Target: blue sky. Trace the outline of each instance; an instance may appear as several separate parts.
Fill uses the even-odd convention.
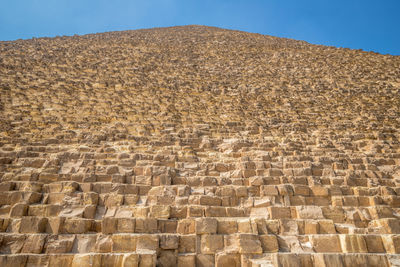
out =
[[[316,44],[320,44],[373,51],[385,54],[400,55],[400,0],[274,0],[203,0],[199,1],[185,0],[130,0],[0,0],[0,40],[6,40],[25,39],[35,37],[82,34],[110,31],[171,26],[195,24],[213,26],[303,40]]]

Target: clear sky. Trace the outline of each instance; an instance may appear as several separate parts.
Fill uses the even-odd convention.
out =
[[[400,55],[400,0],[229,0],[129,0],[0,0],[0,40],[11,40],[37,37],[94,33],[99,32],[193,24],[213,26],[303,40],[316,44],[320,44],[373,51],[385,54]]]

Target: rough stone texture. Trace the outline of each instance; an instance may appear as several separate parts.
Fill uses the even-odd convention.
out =
[[[201,26],[187,26],[76,36],[0,42],[0,266],[303,266],[399,266],[400,260],[400,57],[310,44],[306,42]]]

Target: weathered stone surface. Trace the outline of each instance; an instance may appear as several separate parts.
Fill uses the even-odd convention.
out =
[[[315,251],[318,252],[324,252],[337,253],[342,252],[340,244],[339,237],[335,235],[313,235],[312,239],[312,243]]]
[[[312,45],[305,42],[202,26],[185,26],[68,37],[40,38],[0,43],[0,266],[272,266],[400,266],[400,194],[399,57],[339,48]]]
[[[238,254],[217,254],[216,257],[216,262],[215,266],[218,267],[239,267],[241,266],[240,255]]]
[[[217,233],[217,227],[218,223],[216,219],[212,218],[199,218],[197,219],[196,220],[196,234],[213,234]]]
[[[224,240],[222,235],[210,234],[205,234],[207,235],[202,235],[201,240],[201,252],[204,254],[214,254],[218,251],[223,249],[224,245]]]

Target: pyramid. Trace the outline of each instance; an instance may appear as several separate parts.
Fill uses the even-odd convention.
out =
[[[306,42],[238,31],[194,25],[186,26],[0,42],[0,266],[215,266],[220,267],[323,266],[400,266],[400,57],[369,52],[310,44]]]

